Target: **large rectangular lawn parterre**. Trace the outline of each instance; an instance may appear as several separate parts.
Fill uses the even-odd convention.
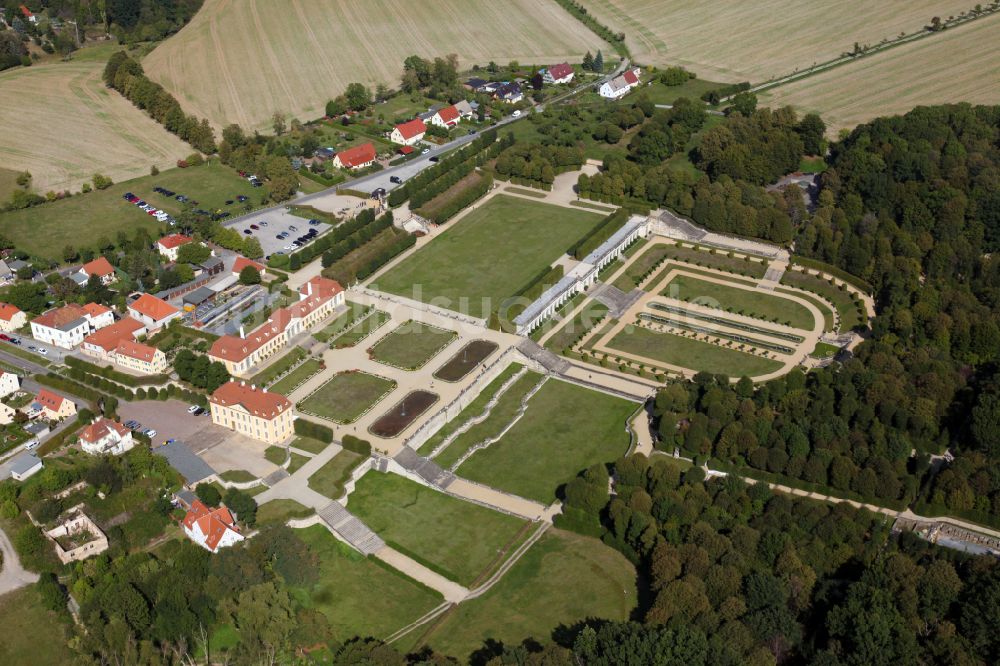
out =
[[[416,370],[424,365],[457,337],[457,332],[410,320],[402,324],[380,340],[372,349],[372,356],[376,361],[408,370]]]
[[[517,536],[525,525],[524,520],[455,498],[397,475],[370,472],[359,480],[348,501],[348,508],[389,544],[429,565],[443,575],[463,585],[470,585],[497,558],[500,551]]]
[[[383,638],[422,616],[441,602],[441,595],[394,570],[384,567],[354,551],[340,542],[322,526],[316,525],[295,532],[319,557],[319,568],[317,582],[307,587],[291,587],[291,594],[302,607],[317,610],[325,615],[330,624],[334,639],[342,641],[357,636],[373,636]],[[317,641],[325,640],[327,636],[317,636]]]
[[[601,215],[508,196],[498,195],[479,207],[379,279],[376,288],[442,306],[484,319],[506,299],[516,293],[567,250],[571,244],[601,221]]]
[[[815,324],[814,317],[806,307],[789,299],[766,292],[735,287],[693,277],[689,275],[676,275],[667,285],[663,295],[682,300],[743,314],[748,316],[786,324],[804,330],[812,330]]]
[[[775,371],[783,365],[779,362],[732,349],[721,347],[714,344],[667,333],[658,333],[642,327],[633,327],[618,334],[606,345],[611,352],[616,350],[688,369],[726,375],[733,377],[747,376],[752,377]]]
[[[558,626],[570,626],[587,618],[599,617],[610,620],[626,620],[637,604],[635,570],[624,556],[596,539],[550,528],[504,576],[498,583],[481,597],[462,603],[426,636],[425,642],[437,651],[464,660],[489,638],[509,646],[518,644],[529,637],[545,643],[551,639],[551,634]]]
[[[378,376],[362,372],[343,372],[336,375],[300,403],[301,411],[341,423],[349,423],[353,422],[388,394],[397,385],[394,381]]]
[[[551,378],[531,399],[523,416],[499,441],[471,456],[456,470],[459,476],[547,504],[555,500],[557,489],[592,464],[612,462],[627,451],[630,441],[626,428],[626,420],[638,407],[636,403]]]

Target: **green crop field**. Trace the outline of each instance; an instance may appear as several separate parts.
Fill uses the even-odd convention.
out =
[[[812,330],[816,322],[811,312],[804,306],[789,299],[766,292],[743,289],[685,275],[677,275],[666,286],[663,295],[678,299],[734,312],[748,316],[781,323],[805,330]]]
[[[371,349],[372,357],[379,362],[409,370],[414,370],[420,368],[458,337],[455,332],[411,320],[403,323],[384,337]]]
[[[549,380],[530,400],[525,414],[499,441],[471,456],[456,470],[459,476],[548,504],[555,500],[557,489],[586,468],[596,463],[610,462],[627,452],[630,441],[625,422],[638,405],[628,401],[558,380]]]
[[[688,369],[726,375],[733,378],[744,376],[752,377],[769,373],[781,368],[782,363],[718,345],[667,333],[658,333],[642,327],[635,327],[617,334],[606,346],[612,354],[616,350]]]
[[[305,121],[323,116],[325,102],[343,92],[349,82],[357,81],[373,87],[380,82],[397,87],[404,59],[413,54],[431,58],[456,53],[461,69],[490,62],[552,63],[566,60],[579,61],[586,51],[610,48],[552,0],[509,0],[499,3],[441,0],[420,4],[389,0],[382,2],[354,2],[347,0],[319,0],[287,3],[259,0],[207,0],[191,22],[174,36],[163,42],[142,61],[148,75],[175,95],[188,112],[207,118],[219,128],[233,121],[249,129],[268,128],[272,114],[279,110]]]
[[[319,556],[318,581],[309,587],[291,587],[291,593],[300,606],[321,611],[330,623],[334,639],[343,641],[356,636],[385,637],[431,610],[441,602],[440,595],[397,572],[362,556],[337,540],[326,528],[317,525],[295,532]],[[318,636],[316,640],[324,640],[326,636]]]
[[[499,195],[488,201],[383,276],[375,287],[381,290],[427,301],[477,317],[486,317],[506,298],[516,293],[567,250],[571,244],[601,221],[600,215],[507,196]]]
[[[469,585],[497,558],[498,554],[525,526],[524,520],[455,498],[397,475],[370,472],[358,481],[356,489],[349,497],[348,508],[389,544],[400,547],[403,551],[426,563],[443,575],[463,585]]]
[[[216,162],[195,167],[168,169],[155,176],[145,176],[113,185],[107,189],[65,199],[22,210],[0,213],[0,229],[18,248],[32,254],[51,259],[61,259],[62,249],[69,244],[77,248],[96,247],[99,239],[104,238],[114,241],[118,231],[132,235],[138,227],[146,229],[155,237],[158,229],[167,227],[122,198],[123,193],[131,192],[153,205],[173,214],[181,213],[181,203],[153,192],[153,187],[162,186],[199,202],[199,207],[209,211],[226,210],[238,215],[241,205],[235,200],[238,195],[249,196],[249,202],[258,206],[265,195],[264,188],[254,188],[235,171]],[[226,206],[228,200],[235,202]]]
[[[552,632],[560,626],[571,626],[588,618],[626,620],[638,603],[635,570],[625,557],[598,540],[551,528],[492,589],[479,598],[462,603],[431,631],[425,642],[437,651],[463,659],[490,638],[511,647],[530,637],[543,642],[550,640]]]
[[[302,411],[342,423],[349,423],[354,421],[388,394],[396,386],[394,381],[378,376],[360,372],[345,372],[336,375],[306,398],[299,406]]]

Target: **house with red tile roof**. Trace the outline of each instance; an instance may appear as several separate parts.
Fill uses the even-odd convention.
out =
[[[338,282],[317,275],[300,287],[300,300],[289,307],[275,310],[264,324],[248,334],[241,328],[240,335],[224,335],[213,342],[208,354],[211,360],[223,363],[231,375],[246,376],[251,369],[287,345],[290,340],[324,320],[346,301],[344,291]]]
[[[0,303],[0,332],[9,333],[17,330],[27,324],[27,318],[26,314],[14,305],[6,303]]]
[[[84,264],[80,269],[79,274],[87,279],[95,275],[101,279],[102,284],[108,285],[115,280],[115,269],[105,257],[102,256]]]
[[[418,118],[395,126],[390,135],[390,140],[394,143],[406,146],[411,146],[421,141],[426,133],[426,126],[424,122]]]
[[[602,84],[599,90],[599,94],[603,97],[610,99],[617,99],[623,96],[639,85],[641,72],[640,68],[636,67],[625,71],[623,74]]]
[[[194,500],[189,510],[182,521],[182,525],[186,535],[194,542],[213,553],[217,553],[220,548],[231,546],[241,541],[245,538],[240,532],[233,514],[224,506],[214,509],[209,508],[199,500]]]
[[[376,156],[376,151],[374,145],[370,142],[346,149],[337,153],[334,157],[332,162],[333,166],[343,169],[353,169],[364,168],[370,166],[375,162]]]
[[[455,105],[449,105],[437,110],[429,119],[429,123],[447,129],[454,127],[461,121],[461,114]]]
[[[83,451],[92,455],[120,455],[134,448],[135,444],[131,430],[119,422],[103,417],[95,418],[80,434],[79,442]]]
[[[258,388],[243,381],[230,381],[217,389],[209,398],[212,419],[213,423],[233,430],[246,436],[271,444],[279,444],[293,435],[292,403],[282,395],[269,391],[265,388]]]
[[[68,349],[72,349],[81,344],[89,334],[114,323],[113,310],[95,303],[89,303],[83,306],[76,304],[69,304],[46,312],[31,321],[32,336],[38,341]]]
[[[189,243],[193,242],[193,238],[182,234],[172,234],[162,238],[157,241],[157,251],[169,261],[177,262],[178,252],[180,247]]]
[[[142,294],[139,298],[128,306],[129,315],[142,323],[151,332],[163,327],[172,320],[181,317],[181,311],[163,300],[150,294]]]
[[[113,356],[115,364],[138,373],[148,375],[164,373],[169,369],[166,356],[161,350],[134,340],[121,340],[116,348]]]
[[[83,352],[100,360],[112,361],[115,350],[122,340],[134,340],[137,336],[146,332],[145,325],[131,317],[124,317],[120,321],[92,333],[85,337],[81,348]]]
[[[238,255],[234,263],[231,271],[234,276],[238,277],[244,268],[248,266],[252,267],[257,270],[259,274],[263,277],[266,275],[266,267],[259,263]]]
[[[567,63],[561,63],[542,70],[543,82],[550,84],[566,84],[572,82],[574,75],[574,71],[571,65]]]
[[[47,389],[41,389],[32,403],[27,413],[32,419],[42,415],[45,419],[57,421],[70,416],[75,415],[77,411],[75,403]]]

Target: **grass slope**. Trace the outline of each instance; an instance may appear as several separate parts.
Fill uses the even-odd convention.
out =
[[[607,345],[610,350],[617,350],[688,369],[726,375],[730,377],[753,376],[765,374],[781,368],[780,362],[755,356],[751,354],[672,334],[654,332],[642,327],[634,327],[629,331],[621,331]]]
[[[672,298],[723,309],[770,321],[775,320],[799,329],[812,330],[815,324],[814,317],[807,308],[791,300],[765,292],[742,289],[692,277],[687,275],[677,275],[668,284],[663,294]]]
[[[275,110],[306,120],[323,116],[325,102],[343,92],[349,82],[398,84],[404,58],[416,53],[429,58],[457,53],[462,68],[492,60],[547,63],[581,59],[585,52],[609,47],[551,0],[509,0],[499,3],[446,0],[417,4],[394,0],[359,2],[348,0],[324,0],[281,2],[270,0],[206,0],[200,12],[175,36],[165,41],[142,61],[147,74],[174,94],[189,113],[207,117],[218,127],[234,121],[249,129],[266,129]]]
[[[470,213],[453,227],[413,254],[379,280],[378,289],[427,301],[435,298],[435,304],[458,310],[477,317],[485,317],[505,298],[513,295],[554,261],[577,239],[584,235],[602,219],[600,215],[507,196],[499,195]],[[460,299],[468,299],[467,308]]]
[[[455,498],[394,474],[368,473],[358,481],[355,491],[349,496],[348,508],[386,541],[399,546],[407,553],[412,554],[452,580],[468,586],[497,557],[498,551],[515,537],[524,525],[523,520]]]
[[[34,664],[67,664],[74,662],[74,654],[67,645],[68,632],[56,615],[43,607],[39,596],[33,586],[0,596],[0,625],[3,629],[0,633],[0,663],[15,666]]]
[[[437,651],[463,659],[490,638],[512,647],[530,637],[544,642],[558,626],[570,626],[591,616],[612,620],[627,620],[637,601],[635,571],[626,558],[598,540],[551,528],[494,587],[481,597],[461,604],[431,633],[426,642]]]
[[[456,470],[460,476],[545,503],[555,501],[557,489],[584,469],[596,463],[610,462],[626,452],[630,440],[625,428],[625,420],[638,407],[634,403],[559,380],[549,380],[532,398],[524,415],[501,440],[472,456]]]

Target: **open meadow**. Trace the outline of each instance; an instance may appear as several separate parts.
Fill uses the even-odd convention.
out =
[[[842,128],[850,128],[879,116],[905,113],[917,105],[932,105],[965,101],[976,104],[1000,104],[1000,70],[995,64],[1000,56],[1000,16],[989,16],[915,42],[897,47],[767,91],[759,95],[762,104],[773,106],[791,105],[803,112],[816,111],[823,117],[831,134]]]
[[[601,21],[613,29],[626,33],[626,43],[636,60],[656,65],[682,65],[704,78],[728,82],[750,81],[759,82],[828,60],[852,49],[855,42],[874,45],[882,40],[896,38],[901,31],[911,33],[930,23],[933,16],[945,18],[971,9],[976,3],[968,0],[916,0],[912,2],[868,2],[861,0],[819,3],[806,0],[785,1],[763,0],[735,3],[718,0],[703,1],[687,0],[665,3],[660,0],[581,0],[582,4]]]
[[[48,191],[79,190],[84,182],[90,181],[95,172],[119,181],[147,174],[154,165],[163,170],[192,152],[192,148],[159,125],[119,94],[105,87],[101,78],[105,60],[82,58],[68,62],[52,62],[0,72],[0,126],[7,128],[0,143],[0,165],[7,169],[30,172],[33,177],[33,189],[42,194]]]
[[[187,112],[206,117],[218,127],[234,121],[251,130],[267,127],[274,111],[281,111],[304,120],[323,116],[325,103],[356,81],[373,86],[380,82],[396,87],[404,59],[414,53],[426,58],[456,53],[462,68],[495,62],[547,63],[580,59],[587,50],[609,47],[552,0],[508,0],[502,3],[474,2],[470,0],[438,0],[432,3],[412,3],[395,0],[356,2],[349,0],[326,0],[279,2],[260,0],[207,0],[191,22],[146,57],[142,63],[148,75],[175,95]]]

